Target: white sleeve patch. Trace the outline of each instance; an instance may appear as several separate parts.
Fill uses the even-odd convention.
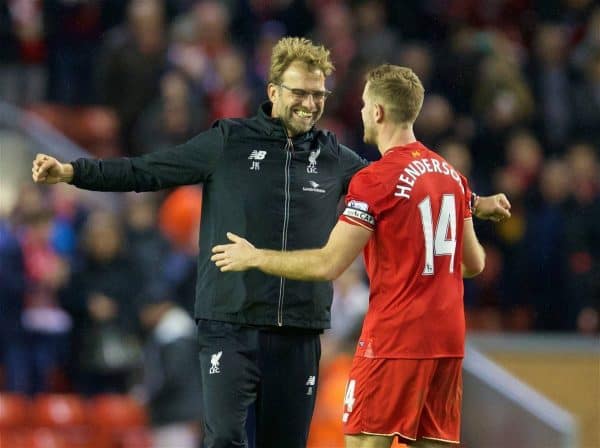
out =
[[[366,211],[350,207],[350,202],[344,211],[343,215],[348,217],[357,219],[365,222],[373,226],[375,225],[375,220],[373,216]]]
[[[368,212],[369,207],[367,203],[359,201],[353,200],[351,200],[347,205],[347,207],[359,210],[366,212]]]

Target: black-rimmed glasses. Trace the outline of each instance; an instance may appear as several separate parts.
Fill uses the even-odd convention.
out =
[[[302,89],[295,88],[291,88],[287,86],[282,83],[276,85],[285,89],[289,91],[295,98],[299,100],[303,100],[308,99],[311,95],[315,102],[323,101],[327,99],[332,92],[328,90],[318,91],[309,91]]]

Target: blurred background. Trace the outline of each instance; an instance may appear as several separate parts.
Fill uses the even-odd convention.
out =
[[[339,140],[372,161],[378,151],[363,144],[359,110],[365,70],[383,61],[412,67],[426,87],[426,99],[415,129],[417,137],[449,160],[481,195],[504,191],[512,203],[513,218],[501,224],[475,222],[488,256],[484,274],[465,283],[469,349],[465,367],[464,445],[471,447],[600,447],[600,7],[592,0],[269,0],[7,0],[0,3],[0,447],[197,447],[199,415],[196,352],[192,310],[202,186],[141,195],[89,193],[64,185],[41,189],[30,181],[31,159],[41,151],[65,161],[80,157],[133,156],[162,150],[188,139],[221,117],[251,116],[266,97],[266,78],[272,44],[285,35],[306,36],[330,48],[336,69],[326,84],[332,92],[319,126],[335,131]],[[309,447],[342,447],[341,414],[344,389],[353,347],[368,303],[368,285],[360,259],[335,284],[331,331],[324,333],[319,394]]]

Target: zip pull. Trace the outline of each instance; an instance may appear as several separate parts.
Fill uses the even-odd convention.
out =
[[[292,138],[288,136],[287,138],[286,149],[287,150],[291,150],[292,154],[294,154],[294,146],[292,140]]]

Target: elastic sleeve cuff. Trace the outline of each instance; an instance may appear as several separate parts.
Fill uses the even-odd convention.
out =
[[[73,169],[73,176],[70,182],[67,182],[70,184],[76,186],[79,184],[81,167],[80,158],[69,162],[72,165]]]

